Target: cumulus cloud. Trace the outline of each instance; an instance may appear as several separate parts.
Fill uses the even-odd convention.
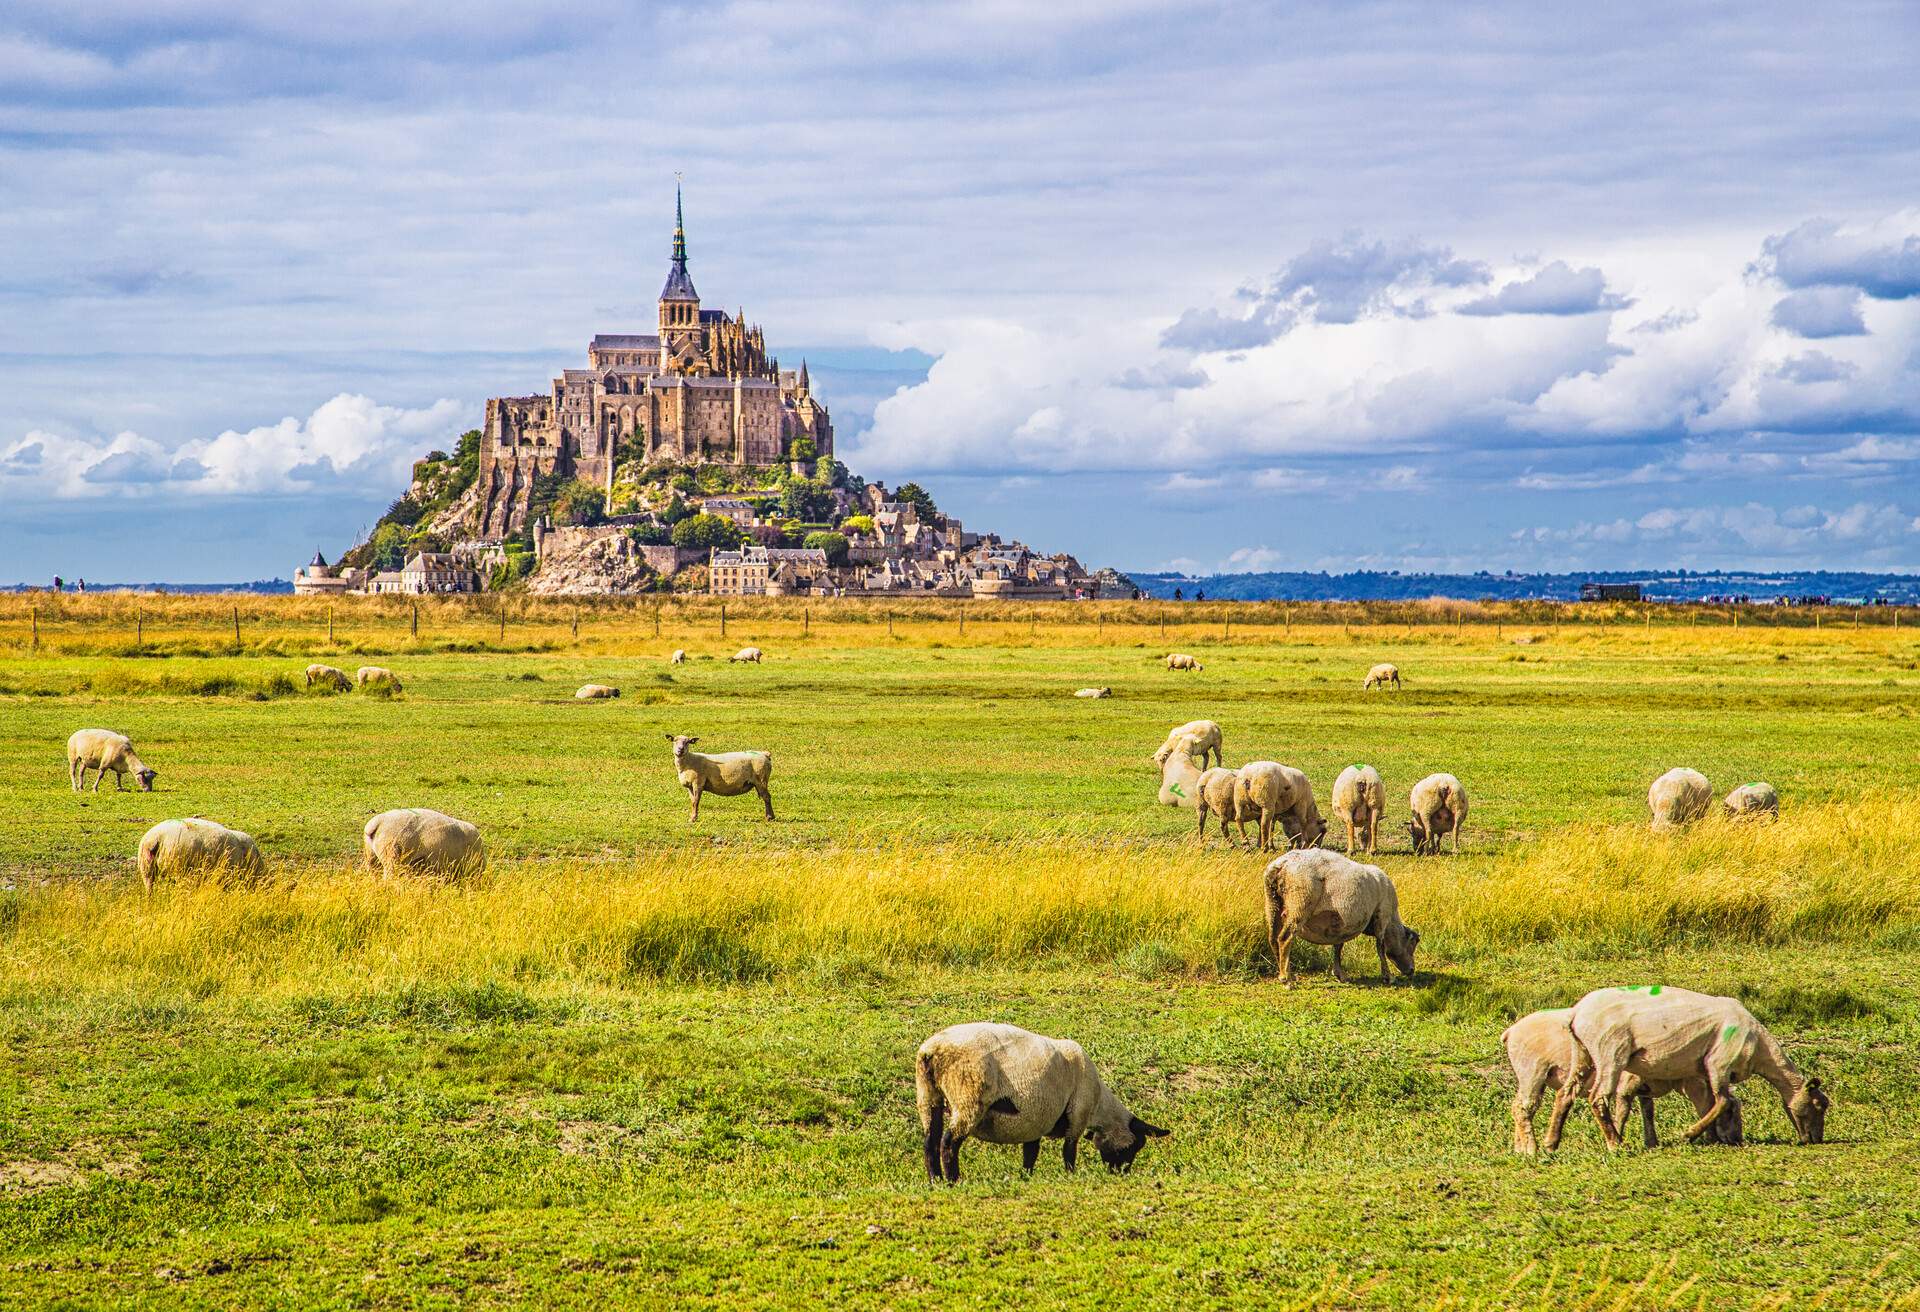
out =
[[[1829,218],[1814,218],[1786,233],[1766,239],[1760,264],[1789,288],[1828,287],[1855,287],[1877,299],[1904,299],[1920,296],[1920,234],[1892,235],[1880,227],[1847,227]]]
[[[1573,268],[1563,261],[1554,261],[1527,278],[1509,283],[1491,295],[1471,300],[1458,307],[1458,313],[1472,315],[1528,314],[1533,315],[1579,315],[1626,308],[1633,303],[1629,298],[1607,290],[1605,277],[1598,267]]]
[[[325,485],[380,492],[404,486],[412,462],[434,446],[446,446],[473,419],[471,408],[449,399],[418,409],[383,406],[364,396],[341,394],[321,405],[303,420],[289,417],[276,424],[186,442],[172,448],[130,431],[102,440],[35,431],[0,449],[0,493],[58,498],[168,495],[191,496],[310,493]]]
[[[1811,287],[1792,292],[1781,298],[1773,308],[1771,320],[1774,325],[1798,336],[1812,339],[1866,335],[1867,329],[1860,309],[1861,291],[1854,287]]]
[[[1838,547],[1865,549],[1907,546],[1919,533],[1912,515],[1894,503],[1862,501],[1831,510],[1803,504],[1782,509],[1752,501],[1738,504],[1663,507],[1630,519],[1578,523],[1565,527],[1540,526],[1516,532],[1513,540],[1541,544],[1653,544],[1672,553],[1720,552],[1746,559],[1788,561],[1820,556]]]
[[[1798,355],[1781,362],[1773,371],[1773,376],[1794,383],[1805,385],[1845,381],[1856,376],[1859,371],[1857,366],[1847,361],[1839,360],[1821,352],[1814,351]]]

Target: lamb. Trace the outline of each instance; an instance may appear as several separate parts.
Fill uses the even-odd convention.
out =
[[[1707,778],[1697,771],[1683,767],[1670,770],[1658,778],[1650,788],[1648,796],[1652,817],[1651,828],[1656,831],[1666,831],[1686,825],[1705,816],[1712,804],[1713,790]]]
[[[1097,688],[1083,688],[1074,693],[1075,698],[1090,699],[1107,698],[1111,696],[1111,687],[1099,687]]]
[[[683,649],[675,649],[670,656],[670,664],[677,665],[681,665],[685,663],[687,659],[687,652]]]
[[[1240,815],[1259,819],[1258,838],[1260,850],[1271,850],[1274,845],[1274,828],[1277,821],[1288,838],[1290,846],[1313,847],[1320,842],[1326,831],[1326,826],[1317,810],[1310,782],[1304,772],[1292,767],[1269,761],[1250,762],[1239,768],[1235,807]]]
[[[132,772],[141,791],[151,792],[157,773],[143,764],[126,735],[103,729],[82,729],[71,735],[67,744],[70,780],[74,792],[83,791],[87,769],[96,769],[93,790],[96,794],[107,771],[116,773],[116,792],[123,790],[125,774]]]
[[[1572,1008],[1537,1011],[1516,1021],[1500,1037],[1516,1078],[1517,1090],[1512,1105],[1515,1153],[1531,1156],[1538,1150],[1533,1133],[1533,1120],[1545,1089],[1559,1090],[1575,1062],[1573,1037],[1569,1029]],[[1647,1081],[1629,1075],[1623,1096],[1640,1104],[1645,1146],[1651,1148],[1658,1146],[1652,1100],[1676,1089],[1686,1092],[1698,1112],[1704,1114],[1714,1101],[1704,1076],[1677,1082]],[[1742,1108],[1731,1097],[1727,1109],[1708,1131],[1711,1141],[1737,1147],[1743,1142]],[[1558,1147],[1558,1139],[1550,1138],[1546,1146],[1550,1152]]]
[[[1364,933],[1375,938],[1383,984],[1390,983],[1389,959],[1407,979],[1412,977],[1419,934],[1400,920],[1395,887],[1385,872],[1328,850],[1285,852],[1266,867],[1264,879],[1269,940],[1283,984],[1294,982],[1289,949],[1295,937],[1331,948],[1333,975],[1338,982],[1348,982],[1340,957],[1344,943]]]
[[[1162,762],[1162,782],[1157,796],[1158,804],[1191,807],[1197,807],[1198,788],[1203,769],[1192,754],[1199,749],[1192,739],[1180,738],[1163,749],[1164,757],[1156,753],[1156,759]]]
[[[932,1183],[959,1181],[959,1148],[968,1137],[991,1143],[1022,1145],[1022,1170],[1032,1173],[1044,1138],[1062,1139],[1065,1170],[1075,1171],[1079,1141],[1089,1135],[1109,1171],[1127,1173],[1148,1138],[1165,1137],[1169,1132],[1138,1119],[1110,1091],[1078,1043],[1045,1037],[1008,1024],[980,1022],[952,1026],[933,1035],[919,1047],[915,1067],[916,1101],[922,1130],[925,1167]]]
[[[1383,688],[1390,684],[1397,692],[1401,687],[1401,676],[1396,666],[1390,663],[1378,663],[1370,669],[1363,683],[1363,690],[1370,690],[1378,687]]]
[[[582,686],[575,694],[576,700],[605,699],[618,699],[621,694],[619,688],[600,684],[589,683]]]
[[[1151,757],[1155,765],[1163,766],[1178,744],[1184,739],[1193,740],[1190,755],[1196,754],[1200,764],[1204,769],[1211,755],[1213,765],[1223,765],[1222,747],[1223,741],[1221,726],[1216,722],[1209,720],[1195,720],[1170,730],[1163,744]]]
[[[1732,1086],[1755,1073],[1774,1086],[1801,1144],[1821,1144],[1830,1100],[1819,1078],[1804,1076],[1769,1032],[1735,999],[1657,985],[1599,989],[1576,1002],[1569,1023],[1575,1068],[1557,1095],[1548,1140],[1555,1143],[1578,1090],[1584,1089],[1610,1151],[1622,1142],[1612,1113],[1624,1097],[1629,1076],[1652,1082],[1678,1082],[1705,1077],[1713,1102],[1685,1133],[1689,1142],[1703,1136],[1733,1103]]]
[[[1468,813],[1469,803],[1464,787],[1456,777],[1447,773],[1436,773],[1427,777],[1414,786],[1410,794],[1410,809],[1412,816],[1408,828],[1415,855],[1438,853],[1442,835],[1450,835],[1452,853],[1458,855],[1458,835]]]
[[[1777,818],[1779,813],[1779,798],[1777,792],[1771,784],[1764,782],[1756,782],[1744,785],[1731,791],[1723,801],[1724,811],[1729,818],[1741,818],[1756,817]]]
[[[311,689],[317,682],[324,687],[339,691],[347,691],[353,686],[345,672],[335,667],[321,663],[308,664],[305,672],[306,688]]]
[[[1230,821],[1237,823],[1241,842],[1246,840],[1246,820],[1258,818],[1259,812],[1251,807],[1241,811],[1238,802],[1239,772],[1215,766],[1201,774],[1194,789],[1194,803],[1198,816],[1198,840],[1203,844],[1208,815],[1217,815],[1221,833],[1233,847],[1238,845],[1227,827]]]
[[[1338,775],[1333,787],[1331,806],[1335,818],[1344,822],[1347,830],[1347,855],[1353,855],[1357,830],[1365,834],[1365,851],[1370,855],[1376,851],[1378,823],[1384,812],[1384,785],[1378,772],[1370,765],[1354,765],[1346,768]]]
[[[1191,655],[1180,653],[1170,653],[1165,659],[1167,670],[1183,670],[1200,671],[1204,668],[1201,662]]]
[[[749,646],[742,649],[729,658],[729,663],[753,663],[758,664],[762,662],[764,656],[760,648]]]
[[[234,878],[259,879],[266,874],[265,862],[253,836],[200,817],[164,821],[147,830],[137,847],[137,870],[149,894],[159,878],[180,879],[208,873],[223,881]]]
[[[363,829],[363,858],[369,870],[377,864],[387,878],[406,873],[438,874],[447,876],[476,875],[485,869],[486,855],[479,829],[471,823],[428,808],[405,808],[386,811],[371,818]]]
[[[772,761],[770,753],[763,751],[743,751],[706,755],[689,750],[699,739],[695,736],[667,734],[673,746],[673,761],[679,781],[689,792],[692,804],[689,825],[696,822],[703,793],[710,792],[720,796],[736,796],[752,791],[763,801],[766,821],[775,820],[769,788]]]
[[[371,687],[387,687],[396,692],[402,691],[402,685],[397,675],[387,667],[373,666],[363,666],[358,669],[355,676],[356,685],[363,689]]]

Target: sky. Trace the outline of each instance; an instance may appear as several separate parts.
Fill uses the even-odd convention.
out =
[[[196,582],[272,577],[351,544],[405,486],[410,462],[480,422],[487,396],[541,392],[595,332],[650,331],[670,249],[674,175],[684,175],[691,272],[708,305],[745,308],[785,365],[807,359],[847,465],[870,478],[919,480],[968,525],[1128,569],[1508,570],[1664,567],[1920,569],[1920,9],[1901,3],[1612,5],[1176,4],[1123,0],[886,5],[768,0],[683,6],[537,0],[271,6],[222,0],[78,0],[0,10],[0,581],[70,578]]]

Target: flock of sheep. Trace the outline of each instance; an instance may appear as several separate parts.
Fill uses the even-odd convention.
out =
[[[1666,1092],[1685,1092],[1699,1114],[1685,1137],[1733,1145],[1743,1142],[1742,1110],[1732,1086],[1755,1074],[1774,1086],[1801,1143],[1821,1143],[1830,1100],[1817,1077],[1804,1077],[1758,1020],[1734,1000],[1658,985],[1597,989],[1569,1008],[1533,1013],[1500,1036],[1519,1086],[1512,1105],[1515,1152],[1536,1152],[1533,1121],[1546,1090],[1558,1090],[1544,1147],[1556,1149],[1574,1100],[1584,1093],[1610,1150],[1618,1146],[1629,1103],[1639,1102],[1647,1146],[1656,1144],[1651,1101]],[[1262,881],[1269,942],[1283,984],[1293,984],[1291,945],[1296,939],[1329,948],[1334,979],[1346,983],[1342,947],[1363,934],[1375,942],[1382,983],[1391,982],[1390,964],[1411,979],[1420,935],[1402,921],[1394,881],[1379,867],[1352,859],[1357,847],[1373,855],[1385,806],[1385,783],[1371,765],[1348,765],[1333,782],[1331,810],[1346,831],[1346,856],[1319,846],[1327,830],[1304,772],[1271,760],[1225,768],[1221,725],[1197,719],[1172,729],[1151,759],[1162,771],[1159,802],[1195,809],[1202,842],[1210,814],[1230,846],[1247,841],[1246,824],[1256,822],[1253,844],[1264,853],[1284,834],[1287,848],[1265,868]],[[919,1047],[914,1071],[926,1169],[933,1181],[959,1180],[958,1150],[965,1140],[1021,1145],[1025,1170],[1033,1170],[1043,1138],[1061,1139],[1066,1169],[1075,1169],[1078,1142],[1089,1138],[1110,1170],[1127,1171],[1146,1141],[1169,1133],[1134,1116],[1106,1085],[1080,1045],[1003,1024],[967,1023],[940,1030]],[[485,868],[485,848],[476,825],[433,810],[407,807],[373,816],[363,828],[363,860],[384,873],[473,874]],[[209,819],[164,820],[141,837],[136,858],[143,884],[192,875],[259,878],[266,865],[254,838]],[[689,823],[697,821],[702,796],[757,794],[772,821],[769,752],[696,753],[697,736],[668,734],[676,777],[692,799]],[[1466,789],[1452,774],[1434,773],[1410,790],[1408,831],[1415,855],[1436,853],[1445,837],[1455,853],[1469,804]],[[94,792],[108,771],[150,792],[156,772],[141,762],[126,734],[83,728],[68,740],[69,779],[77,792],[95,770]],[[1666,831],[1702,818],[1712,806],[1713,788],[1700,772],[1682,768],[1663,774],[1648,791],[1653,828]],[[398,676],[380,666],[361,667],[351,684],[343,671],[318,663],[307,668],[308,686],[401,688]],[[1731,791],[1723,803],[1730,816],[1778,815],[1779,799],[1771,785],[1756,782]],[[1385,663],[1368,670],[1364,688],[1401,687],[1400,671]],[[583,700],[619,696],[618,688],[588,683],[575,694]],[[1200,670],[1197,659],[1174,652],[1166,668]],[[762,651],[748,646],[729,660],[758,664]],[[1106,697],[1111,689],[1081,689],[1078,697]]]

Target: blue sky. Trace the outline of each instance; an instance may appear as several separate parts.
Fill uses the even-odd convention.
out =
[[[0,28],[0,581],[64,575],[190,581],[284,575],[316,547],[341,548],[403,487],[408,461],[477,422],[487,395],[536,391],[598,331],[645,330],[667,261],[673,173],[685,172],[693,274],[710,304],[746,307],[784,360],[810,359],[852,467],[873,477],[918,478],[965,521],[1126,568],[1570,568],[1657,565],[1920,567],[1920,17],[1905,4],[1715,5],[1602,7],[1095,3],[935,5],[543,3],[258,5],[209,0],[9,7]]]

